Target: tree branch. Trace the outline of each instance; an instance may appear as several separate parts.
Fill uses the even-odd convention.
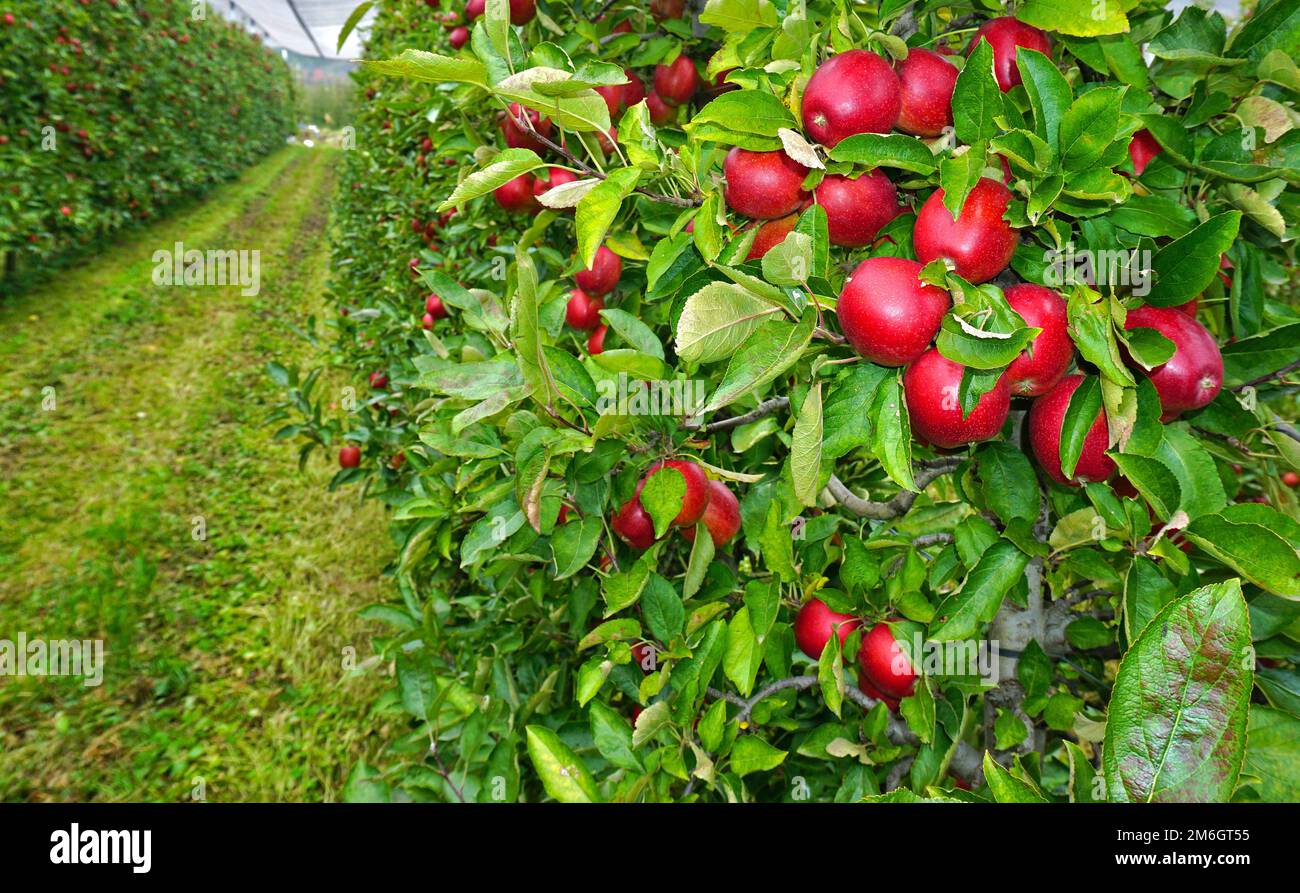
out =
[[[1238,392],[1251,387],[1282,377],[1287,373],[1300,367],[1300,360],[1297,360],[1273,372],[1248,381],[1231,389]]]
[[[888,520],[900,517],[908,512],[920,493],[906,490],[902,491],[886,502],[866,500],[852,493],[835,475],[831,475],[827,488],[838,503],[858,516],[878,520]],[[914,477],[919,492],[936,479],[955,470],[964,460],[958,457],[948,457],[918,465]]]
[[[788,407],[790,402],[789,398],[784,396],[771,398],[760,403],[755,409],[741,415],[736,416],[701,425],[693,425],[683,422],[684,427],[702,431],[704,433],[712,433],[716,431],[729,430],[754,421]]]

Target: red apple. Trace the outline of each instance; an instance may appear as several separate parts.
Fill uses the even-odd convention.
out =
[[[1008,266],[1017,246],[1018,232],[1003,217],[1012,196],[1005,185],[989,178],[981,178],[968,195],[956,220],[943,204],[944,190],[936,189],[918,213],[913,232],[914,247],[917,258],[924,264],[941,257],[952,260],[957,274],[974,284],[982,283],[995,277]]]
[[[539,209],[534,196],[535,178],[530,174],[525,173],[511,180],[494,190],[494,196],[499,205],[508,212],[533,213]]]
[[[1058,293],[1039,285],[1022,282],[1005,290],[1005,296],[1011,308],[1017,312],[1028,326],[1041,329],[1028,350],[1021,353],[1007,369],[1006,378],[1013,396],[1036,397],[1046,393],[1064,376],[1073,358],[1073,343],[1068,333],[1067,304]]]
[[[513,25],[524,25],[533,19],[536,13],[536,9],[535,0],[509,0],[510,14],[510,20]]]
[[[832,244],[844,247],[865,247],[873,242],[879,230],[898,214],[899,208],[896,187],[882,170],[876,169],[852,179],[837,175],[826,175],[814,192],[815,201],[826,211],[829,237]]]
[[[676,107],[665,103],[655,91],[651,90],[646,97],[647,107],[652,123],[660,125],[673,121],[677,113]]]
[[[701,519],[709,532],[716,548],[720,548],[738,533],[742,524],[738,500],[724,482],[710,479],[708,483],[709,491],[709,501]],[[685,527],[682,532],[689,541],[695,542],[695,527]]]
[[[862,624],[860,620],[852,615],[834,612],[820,599],[813,598],[804,604],[796,615],[793,626],[796,645],[806,655],[814,660],[818,659],[832,635],[838,635],[842,647],[852,631]]]
[[[853,349],[862,356],[880,365],[901,366],[915,360],[925,352],[935,337],[951,302],[947,291],[920,281],[921,263],[907,259],[882,256],[866,259],[851,274],[838,300],[836,312],[840,326]]]
[[[664,103],[673,106],[679,106],[688,102],[698,89],[700,81],[694,62],[685,55],[679,55],[671,64],[657,64],[653,77],[654,91]]]
[[[358,446],[352,445],[347,445],[340,449],[338,457],[339,467],[346,469],[355,468],[359,466],[361,457],[361,450]]]
[[[600,324],[601,320],[599,313],[604,307],[603,301],[598,297],[591,297],[580,289],[574,288],[566,308],[566,321],[571,327],[581,330],[593,330]]]
[[[993,51],[993,64],[995,77],[1000,88],[1004,92],[1021,83],[1021,76],[1015,61],[1018,47],[1024,47],[1051,56],[1051,41],[1046,32],[1008,16],[991,19],[983,24],[976,32],[967,51],[968,57],[981,40],[988,42]]]
[[[901,91],[898,77],[883,58],[866,50],[854,49],[835,56],[820,65],[807,84],[802,97],[802,118],[805,129],[816,142],[832,147],[847,137],[862,133],[886,133],[893,129],[899,118],[901,107]]]
[[[434,327],[436,321],[434,316],[429,313],[425,313],[421,319],[421,327],[427,330]]]
[[[1281,475],[1281,483],[1287,487],[1294,488],[1300,485],[1300,476],[1297,472],[1288,470]]]
[[[606,325],[598,325],[589,337],[587,343],[588,352],[593,355],[599,354],[603,352],[603,344],[608,328]]]
[[[591,267],[577,272],[575,277],[578,287],[592,297],[602,297],[607,294],[617,285],[622,269],[621,259],[612,251],[603,245],[598,248]]]
[[[1104,411],[1100,410],[1085,436],[1083,448],[1073,476],[1067,480],[1063,473],[1060,457],[1062,427],[1071,397],[1085,378],[1082,374],[1074,374],[1063,379],[1044,395],[1033,402],[1028,417],[1030,446],[1038,463],[1050,477],[1059,483],[1077,486],[1084,482],[1098,482],[1107,480],[1116,470],[1115,462],[1105,454],[1109,444],[1108,427]]]
[[[669,469],[677,471],[684,478],[686,486],[679,512],[671,522],[672,526],[687,527],[694,525],[702,516],[706,509],[711,495],[707,477],[702,467],[696,463],[688,460],[661,460],[650,467],[637,485],[636,492],[638,500],[645,486],[652,477]]]
[[[798,214],[792,214],[775,220],[766,221],[758,226],[758,231],[745,260],[760,259],[772,248],[781,243],[797,224]]]
[[[449,42],[453,49],[460,50],[469,40],[471,35],[467,27],[460,26],[453,29],[449,35]]]
[[[544,180],[539,177],[535,179],[533,190],[535,198],[558,186],[575,181],[579,178],[573,173],[563,168],[552,167],[547,169],[548,180]]]
[[[921,48],[912,48],[905,59],[896,65],[901,91],[901,108],[897,124],[899,130],[916,136],[935,137],[940,135],[944,128],[953,124],[952,107],[952,96],[958,72],[957,68],[940,53]]]
[[[373,389],[380,390],[384,389],[388,383],[388,377],[383,371],[375,371],[370,374],[368,379],[370,385]]]
[[[863,636],[858,657],[860,670],[874,687],[888,698],[900,699],[910,696],[915,689],[917,674],[907,655],[896,640],[890,623],[882,622],[877,624]]]
[[[685,0],[650,0],[649,11],[656,22],[662,22],[666,20],[681,18],[685,10]]]
[[[899,708],[899,700],[894,698],[890,698],[874,686],[870,679],[865,672],[860,671],[858,679],[858,688],[864,694],[873,699],[884,703],[890,711],[897,712]]]
[[[624,72],[629,82],[621,87],[623,106],[627,108],[635,105],[646,97],[645,86],[640,77],[629,68],[625,68]]]
[[[527,109],[518,103],[510,103],[508,113],[502,116],[501,127],[506,145],[511,148],[526,148],[542,155],[546,150],[546,146],[538,140],[534,134],[519,126],[515,121],[526,119],[538,135],[550,139],[553,129],[553,124],[550,119],[542,117],[540,113],[532,109]]]
[[[991,438],[998,434],[1009,413],[1010,392],[1004,375],[993,389],[982,395],[970,415],[963,418],[960,397],[960,388],[964,367],[942,356],[937,349],[931,348],[910,364],[904,374],[903,385],[913,433],[939,448],[950,449]]]
[[[435,293],[430,293],[426,299],[425,307],[426,313],[436,320],[447,317],[448,312],[440,297]]]
[[[1125,329],[1146,327],[1155,329],[1174,343],[1176,351],[1166,363],[1145,373],[1156,387],[1163,410],[1162,421],[1172,421],[1183,412],[1201,408],[1213,401],[1221,389],[1224,369],[1221,352],[1212,334],[1196,320],[1174,308],[1142,306],[1128,312]]]
[[[727,155],[724,162],[725,187],[724,196],[728,207],[742,215],[758,219],[773,219],[786,216],[796,211],[807,196],[801,185],[809,170],[790,158],[782,151],[755,152],[735,147]]]
[[[1135,133],[1130,142],[1128,149],[1132,162],[1135,174],[1140,177],[1151,160],[1163,150],[1152,134],[1147,130],[1143,129]]]
[[[649,548],[654,542],[654,529],[652,520],[635,497],[623,505],[611,521],[611,526],[615,534],[628,545],[641,550]]]

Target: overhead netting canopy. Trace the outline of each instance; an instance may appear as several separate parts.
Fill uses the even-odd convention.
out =
[[[361,37],[376,12],[371,7],[359,26],[350,34],[341,51],[337,47],[338,38],[343,26],[363,0],[207,0],[208,7],[262,35],[269,45],[288,49],[299,54],[334,59],[356,59],[361,55]]]

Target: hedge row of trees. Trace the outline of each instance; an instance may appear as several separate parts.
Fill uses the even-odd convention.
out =
[[[358,83],[364,98],[337,208],[331,363],[355,376],[342,395],[323,390],[321,373],[271,367],[287,390],[279,435],[342,466],[334,479],[392,507],[394,601],[365,609],[388,630],[375,646],[396,684],[374,713],[386,737],[383,758],[356,766],[347,793],[355,799],[518,800],[1292,800],[1300,796],[1300,569],[1293,389],[1300,321],[1295,305],[1300,32],[1290,3],[1266,2],[1241,26],[1194,7],[1176,16],[1154,1],[1098,5],[1022,0],[1009,18],[1000,4],[802,0],[552,4],[502,0],[439,7],[412,0],[382,3]],[[1114,271],[1074,261],[1124,256]]]
[[[232,176],[284,141],[294,125],[294,92],[288,66],[259,40],[204,5],[174,0],[8,0],[0,6],[0,247],[7,267],[46,258],[150,216],[181,196],[193,196]]]

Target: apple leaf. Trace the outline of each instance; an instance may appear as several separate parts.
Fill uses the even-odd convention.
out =
[[[1103,748],[1103,770],[1111,802],[1226,802],[1234,792],[1244,759],[1253,663],[1248,611],[1238,579],[1203,587],[1169,603],[1147,624],[1122,659],[1111,696]]]
[[[540,725],[526,726],[527,750],[531,761],[548,795],[558,801],[567,803],[582,802],[599,802],[601,798],[598,787],[587,768],[573,751],[562,741],[557,733],[551,729]]]

